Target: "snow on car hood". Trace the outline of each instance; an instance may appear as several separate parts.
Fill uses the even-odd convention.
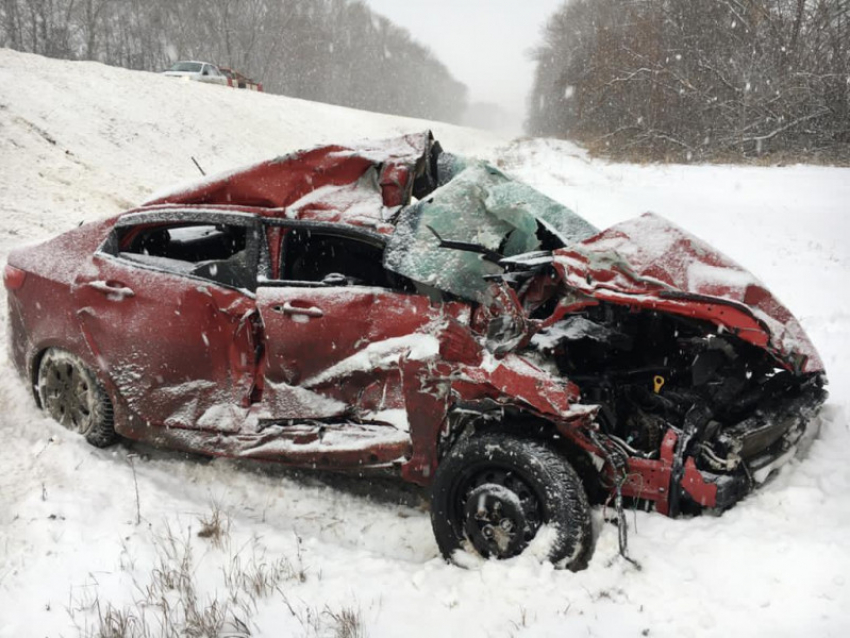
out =
[[[823,371],[823,364],[817,351],[794,316],[757,278],[738,264],[701,240],[656,214],[647,213],[641,216],[613,226],[577,245],[555,251],[554,256],[556,268],[569,285],[593,296],[600,290],[611,290],[636,296],[651,295],[659,300],[658,307],[662,308],[663,300],[722,301],[748,312],[764,327],[769,335],[768,349],[785,362],[804,372]]]

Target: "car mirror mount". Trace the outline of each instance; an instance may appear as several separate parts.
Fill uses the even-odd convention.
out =
[[[340,273],[330,273],[325,275],[321,282],[323,285],[331,287],[347,286],[349,282],[348,278],[344,275]]]

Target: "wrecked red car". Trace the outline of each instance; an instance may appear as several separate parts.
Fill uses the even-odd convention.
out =
[[[723,255],[659,216],[647,214],[601,232],[567,209],[485,163],[450,155],[427,133],[382,142],[326,146],[285,156],[157,197],[141,207],[11,254],[6,269],[12,359],[50,416],[102,447],[120,436],[205,454],[278,461],[295,466],[357,472],[389,471],[432,490],[432,523],[441,552],[451,558],[459,550],[484,557],[511,558],[534,544],[536,553],[573,570],[585,564],[592,550],[589,502],[608,500],[650,507],[670,516],[732,506],[794,452],[826,396],[823,363],[796,320],[755,278]]]

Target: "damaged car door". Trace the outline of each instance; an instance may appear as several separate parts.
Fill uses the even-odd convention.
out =
[[[262,282],[257,292],[257,303],[264,327],[264,387],[260,421],[275,433],[274,450],[263,450],[291,461],[341,467],[386,464],[407,455],[411,442],[402,379],[405,362],[436,355],[438,341],[430,334],[429,325],[441,317],[441,307],[432,307],[428,297],[413,293],[410,283],[385,271],[382,263],[384,240],[380,235],[339,225],[268,220],[283,230],[274,234],[280,246],[270,252],[281,254],[270,280]]]
[[[103,246],[92,256],[91,264],[77,276],[73,291],[84,336],[130,414],[134,429],[157,425],[173,430],[239,431],[249,406],[256,366],[253,323],[256,314],[253,290],[256,278],[258,224],[253,216],[196,211],[132,214],[120,219]]]

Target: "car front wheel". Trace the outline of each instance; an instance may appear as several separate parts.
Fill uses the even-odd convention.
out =
[[[589,505],[581,481],[572,466],[547,443],[498,432],[473,436],[460,442],[448,453],[439,466],[432,487],[432,525],[441,552],[448,559],[463,563],[456,554],[460,550],[485,558],[507,559],[518,555],[535,545],[535,554],[572,570],[583,569],[590,554],[592,539]]]
[[[40,362],[38,372],[38,394],[41,405],[52,418],[68,429],[83,435],[89,443],[98,447],[106,447],[115,441],[117,437],[113,425],[113,412],[111,403],[104,389],[95,376],[76,355],[51,347],[43,356]]]

